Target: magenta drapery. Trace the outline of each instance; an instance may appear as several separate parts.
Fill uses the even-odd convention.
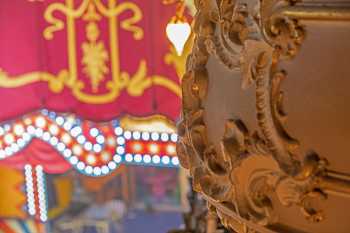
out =
[[[1,107],[0,121],[9,120],[37,109],[46,108],[59,112],[72,112],[83,118],[98,121],[107,121],[128,114],[135,116],[148,116],[156,114],[162,114],[175,121],[178,117],[180,99],[179,94],[158,82],[170,82],[178,90],[179,79],[172,64],[166,64],[165,59],[166,54],[170,52],[169,45],[164,32],[167,23],[175,11],[174,6],[164,5],[161,0],[100,0],[96,1],[80,0],[2,0],[0,10],[0,29],[1,33],[0,42],[0,103]],[[107,83],[114,77],[118,77],[118,81],[111,86],[121,86],[122,79],[128,76],[134,83],[122,88],[119,94],[107,100],[100,96],[111,94]],[[93,100],[83,100],[75,93],[78,85],[85,85],[78,92],[91,96]],[[138,84],[144,84],[145,79],[150,79],[148,86],[141,91],[135,93]],[[70,79],[76,73],[76,80],[72,83],[59,83],[59,79]],[[98,82],[98,86],[93,89],[91,81],[94,77]],[[109,12],[102,12],[97,6],[96,2]],[[52,82],[47,81],[44,73],[51,75]],[[138,73],[143,73],[140,80],[134,75]],[[70,45],[74,54],[70,60]],[[84,64],[84,60],[90,62],[90,67]],[[113,74],[116,65],[120,68]],[[6,78],[16,82],[6,82]],[[56,83],[56,89],[50,87]],[[121,13],[115,15],[116,10]],[[113,59],[116,55],[120,59]],[[90,69],[90,76],[86,73]],[[160,81],[156,77],[163,77]]]

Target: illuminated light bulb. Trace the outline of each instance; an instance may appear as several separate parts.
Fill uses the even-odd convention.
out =
[[[93,147],[92,143],[90,142],[85,142],[84,145],[84,149],[88,150],[86,151],[91,151]]]
[[[42,137],[44,141],[49,141],[51,137],[50,133],[48,132],[44,132]]]
[[[168,154],[170,155],[174,155],[176,152],[176,147],[175,146],[170,144],[170,145],[167,146],[167,150],[166,148]]]
[[[11,149],[14,151],[12,152],[16,152],[15,153],[19,151],[19,146],[15,143],[14,142],[11,146]]]
[[[91,166],[87,166],[85,169],[85,171],[87,174],[91,174],[93,172],[93,168]]]
[[[61,152],[63,152],[64,151],[66,147],[64,143],[61,142],[57,144],[57,149]]]
[[[160,163],[160,157],[157,155],[156,155],[152,157],[152,160],[154,164],[156,164]]]
[[[159,148],[158,145],[152,143],[152,144],[149,145],[149,151],[153,154],[155,154],[159,152]]]
[[[121,145],[125,144],[125,139],[123,137],[119,137],[117,138],[117,142],[120,146]]]
[[[83,144],[86,140],[86,139],[83,135],[79,135],[77,138],[78,143]]]
[[[116,142],[114,138],[112,137],[108,137],[107,140],[107,144],[112,147],[115,146]]]
[[[80,134],[82,133],[82,129],[78,126],[75,127],[70,131],[72,136],[75,137],[76,137]]]
[[[124,154],[125,150],[124,147],[120,146],[118,146],[116,150],[116,152],[120,155]]]
[[[35,120],[35,125],[40,128],[44,128],[46,124],[46,121],[44,117],[37,117]]]
[[[109,169],[114,170],[117,166],[115,162],[112,161],[108,163],[108,165]]]
[[[176,51],[178,56],[181,56],[182,53],[185,45],[190,36],[191,32],[191,26],[186,21],[182,20],[177,20],[172,19],[167,25],[166,29],[166,33],[168,38],[174,47]]]
[[[96,153],[98,153],[102,151],[102,149],[101,145],[97,144],[94,144],[93,147],[93,151]]]
[[[142,149],[142,145],[139,143],[134,143],[133,146],[134,153],[135,151],[136,153],[141,151]]]
[[[101,170],[103,174],[108,174],[110,170],[109,170],[108,166],[104,165],[105,166],[102,166]]]
[[[96,159],[95,156],[90,154],[90,156],[89,154],[86,158],[86,162],[91,165],[94,165],[96,163]]]
[[[140,154],[136,154],[134,157],[135,162],[139,163],[140,162],[142,161],[142,156]]]
[[[100,167],[95,167],[93,170],[94,175],[98,176],[101,175],[101,171],[102,172]]]
[[[72,151],[70,149],[66,148],[63,153],[64,156],[68,158],[69,157],[72,155]]]
[[[72,149],[75,156],[76,155],[78,156],[81,155],[83,151],[81,146],[77,144],[75,145],[74,145]]]
[[[4,129],[6,132],[10,130],[11,128],[12,127],[8,124],[5,124],[4,127]]]
[[[38,127],[35,131],[35,136],[39,138],[43,136],[43,129],[39,128]]]
[[[167,156],[163,156],[162,159],[161,159],[163,164],[169,164],[170,160],[171,159]]]
[[[120,163],[122,160],[121,156],[119,155],[115,155],[113,158],[113,159],[116,163]]]
[[[178,157],[173,157],[171,160],[174,166],[175,164],[175,166],[179,165],[179,161]]]
[[[63,125],[65,120],[64,119],[63,117],[59,116],[56,118],[56,123],[60,125]]]
[[[130,154],[126,154],[125,156],[125,160],[128,162],[132,162],[133,160],[133,156]]]
[[[32,120],[30,118],[26,118],[24,121],[25,125],[31,125],[32,124]]]
[[[30,134],[34,134],[35,132],[35,128],[31,125],[27,127],[27,132]]]
[[[70,163],[74,165],[78,163],[78,158],[76,156],[72,156],[72,158],[71,156],[69,160],[70,162]]]
[[[66,143],[64,144],[69,144],[70,143],[72,139],[70,135],[66,133],[64,133],[61,138],[62,142]]]
[[[23,133],[23,137],[22,135],[23,139],[24,140],[28,142],[28,141],[32,139],[31,138],[30,134],[26,133]]]
[[[50,133],[53,135],[57,135],[59,131],[59,128],[55,125],[51,125],[49,128]]]
[[[154,131],[151,135],[151,137],[153,141],[157,141],[159,138],[159,133],[155,132]]]
[[[65,122],[63,126],[65,130],[69,131],[72,127],[72,124],[68,121],[66,122]]]
[[[24,132],[25,131],[23,125],[19,124],[16,124],[14,127],[14,132],[17,136],[21,136]]]
[[[92,137],[97,137],[99,133],[98,129],[96,128],[91,128],[89,132]]]
[[[150,139],[150,134],[147,132],[143,132],[142,135],[142,139],[146,141]]]
[[[58,142],[58,139],[55,137],[51,137],[49,141],[51,145],[56,146]]]
[[[9,145],[13,143],[15,139],[15,138],[12,134],[8,134],[6,135],[5,135],[4,139],[5,143]]]
[[[144,155],[143,160],[145,163],[150,163],[151,161],[151,156],[149,155]]]
[[[118,134],[118,136],[122,134],[123,133],[123,129],[122,128],[118,126],[119,127],[116,127],[114,131],[117,136]]]
[[[171,141],[176,142],[177,142],[178,138],[178,135],[175,133],[171,134],[171,138],[170,136]]]
[[[132,135],[133,134],[129,131],[125,131],[124,133],[124,137],[127,139],[131,139]]]
[[[5,151],[6,156],[11,156],[13,154],[13,150],[9,147],[7,147],[6,146]]]
[[[43,115],[48,115],[49,111],[46,109],[42,109],[41,112]]]
[[[0,159],[6,158],[5,157],[5,151],[4,150],[0,150]]]
[[[101,157],[102,161],[106,162],[110,160],[111,156],[108,152],[103,152],[101,155]]]
[[[85,164],[84,163],[80,161],[79,163],[78,161],[77,167],[79,170],[83,170],[85,168]]]
[[[24,147],[26,143],[25,142],[24,140],[20,138],[20,139],[17,140],[17,142],[18,146],[22,148],[23,147]]]
[[[165,142],[169,140],[169,135],[166,133],[162,133],[161,136],[161,140]]]
[[[136,131],[135,130],[132,134],[132,135],[135,140],[139,140],[141,136],[140,132]]]
[[[98,135],[96,138],[97,143],[102,144],[105,142],[105,139],[103,135]]]

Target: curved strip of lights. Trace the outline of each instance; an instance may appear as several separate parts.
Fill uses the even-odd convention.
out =
[[[0,160],[12,156],[27,146],[33,138],[37,138],[49,144],[54,148],[76,169],[80,172],[92,176],[99,176],[108,174],[117,168],[120,163],[157,166],[174,167],[179,167],[179,161],[176,155],[175,144],[177,140],[177,134],[171,133],[130,131],[121,127],[118,121],[113,121],[101,124],[97,124],[88,121],[84,121],[71,115],[62,115],[46,110],[40,111],[27,115],[18,120],[0,125]]]

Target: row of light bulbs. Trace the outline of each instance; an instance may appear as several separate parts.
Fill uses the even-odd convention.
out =
[[[121,162],[162,166],[178,167],[178,157],[170,157],[166,155],[162,156],[156,155],[125,154],[125,144],[126,140],[162,141],[165,142],[169,141],[176,142],[178,138],[176,133],[141,132],[125,130],[115,122],[114,127],[114,132],[117,138],[105,138],[97,128],[91,128],[88,133],[96,139],[96,143],[90,143],[82,133],[81,120],[73,117],[64,117],[43,109],[42,115],[37,116],[33,121],[28,118],[24,119],[23,123],[18,123],[14,125],[12,131],[10,125],[0,126],[0,136],[3,136],[3,140],[6,145],[5,149],[0,149],[0,159],[11,156],[25,147],[30,142],[32,138],[38,138],[50,144],[55,148],[78,170],[88,175],[98,176],[108,174],[118,166]],[[111,161],[100,167],[89,165],[78,159],[84,149],[90,153],[87,157],[87,161],[93,163],[96,159],[95,153],[101,153],[102,157],[104,154],[103,149],[107,143],[115,145],[116,152]],[[70,143],[74,137],[78,143],[71,148],[65,146]],[[67,131],[58,137],[60,129],[59,126],[63,127]],[[50,123],[45,117],[49,117],[54,123]],[[17,135],[17,140],[14,139]]]
[[[38,216],[39,214],[39,219],[43,222],[47,221],[48,217],[47,212],[47,200],[46,195],[45,180],[43,168],[41,165],[36,165],[34,170],[32,165],[28,164],[26,164],[24,168],[25,178],[26,184],[27,204],[28,213],[32,216],[35,216],[37,212],[36,213],[37,207],[36,209],[37,205],[39,210]],[[36,188],[38,196],[36,200],[35,195],[35,188]],[[36,187],[34,187],[34,176],[35,178],[36,176]],[[35,173],[35,177],[34,175],[34,171]],[[38,203],[35,202],[38,201]]]

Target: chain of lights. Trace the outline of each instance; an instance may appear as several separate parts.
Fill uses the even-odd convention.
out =
[[[29,215],[40,218],[39,219],[43,222],[47,221],[48,216],[47,215],[47,200],[46,196],[45,177],[42,165],[36,165],[34,170],[32,165],[26,164],[24,168],[25,172],[25,179],[26,183],[25,183],[27,198],[27,208]]]
[[[82,120],[72,115],[62,115],[45,110],[44,110],[27,115],[20,119],[0,126],[0,160],[14,155],[28,145],[33,138],[39,139],[49,144],[54,148],[75,168],[80,172],[87,175],[96,176],[105,175],[117,168],[119,164],[123,163],[155,166],[178,167],[179,163],[176,153],[175,144],[177,140],[177,134],[171,133],[130,131],[121,127],[118,121],[100,124]]]
[[[28,213],[32,216],[34,216],[36,214],[35,203],[34,188],[33,179],[32,166],[28,164],[24,166],[25,172],[25,182],[26,186],[27,202],[27,207]]]
[[[37,183],[37,188],[39,207],[39,217],[42,222],[45,222],[47,219],[48,218],[47,213],[47,202],[45,186],[45,179],[44,175],[43,168],[40,164],[35,167]]]

